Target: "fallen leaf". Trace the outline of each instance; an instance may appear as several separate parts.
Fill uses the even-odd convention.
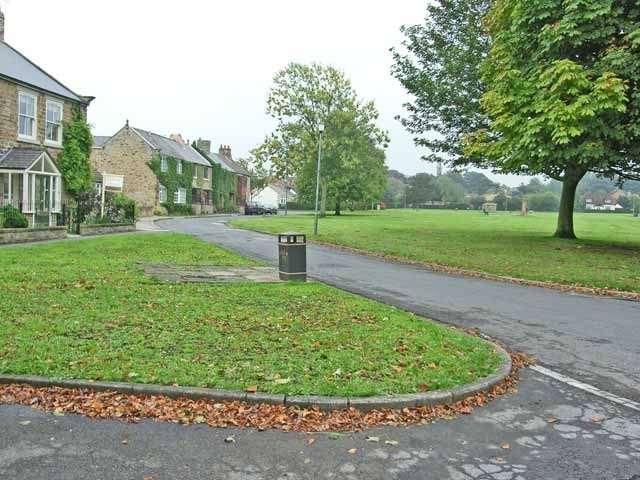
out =
[[[305,464],[309,464],[311,463],[311,459],[309,458],[305,458],[304,463]]]
[[[386,440],[384,443],[387,445],[396,446],[400,443],[399,442],[394,440]]]
[[[559,420],[556,418],[547,418],[546,421],[548,423],[555,423]]]
[[[314,444],[316,440],[314,439],[316,438],[310,438],[307,440],[307,444],[310,445]]]
[[[379,443],[380,439],[379,437],[375,436],[369,436],[364,439],[368,442],[375,443]]]
[[[279,378],[274,381],[275,384],[282,385],[287,384],[291,382],[291,379],[289,378]]]
[[[333,440],[337,440],[341,439],[343,435],[339,433],[335,432],[329,432],[328,437],[329,439]]]
[[[357,448],[351,448],[353,449],[349,449],[348,452],[349,454],[353,454],[357,453]]]
[[[25,421],[23,421],[19,422],[20,425],[25,426],[29,425],[32,422],[28,420]]]
[[[128,441],[127,440],[123,440],[122,439],[121,444],[126,445],[128,444]]]
[[[501,448],[504,450],[510,450],[511,448],[510,444],[509,443],[505,443],[501,445]]]
[[[225,438],[224,441],[226,443],[235,443],[236,441],[234,436],[233,435]]]
[[[597,423],[601,423],[605,421],[606,419],[603,417],[592,417],[591,420],[592,422]]]
[[[196,417],[195,416],[194,423],[199,424],[205,423],[206,421],[205,417],[201,415],[200,415]]]
[[[257,386],[253,385],[252,386],[248,386],[246,389],[246,391],[250,393],[254,393],[257,392],[258,388]]]

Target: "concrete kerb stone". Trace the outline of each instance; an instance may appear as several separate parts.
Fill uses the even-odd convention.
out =
[[[68,379],[55,379],[38,376],[6,375],[0,374],[0,384],[26,384],[36,387],[57,387],[80,389],[91,389],[97,391],[110,391],[126,394],[153,396],[164,396],[172,398],[207,399],[218,401],[238,401],[253,404],[263,404],[293,406],[303,408],[313,407],[326,411],[354,408],[363,411],[369,411],[377,409],[398,409],[422,406],[432,407],[449,404],[463,400],[475,394],[488,391],[501,382],[510,374],[512,365],[509,354],[499,346],[495,345],[496,352],[503,358],[504,362],[496,373],[478,380],[468,385],[447,390],[412,394],[353,398],[306,395],[299,396],[280,394],[252,393],[193,387],[179,387],[121,382],[110,382]]]

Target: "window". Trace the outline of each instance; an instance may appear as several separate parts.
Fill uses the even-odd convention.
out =
[[[161,167],[160,165],[161,172],[167,172],[168,170],[168,162],[166,157],[162,156],[161,159]]]
[[[194,164],[193,166],[194,176],[193,178],[198,178],[198,165]]]
[[[159,199],[160,203],[166,203],[167,201],[167,190],[165,186],[161,185],[159,185]]]
[[[179,160],[177,163],[177,167],[176,167],[178,175],[183,173],[183,164],[182,160]]]
[[[62,121],[63,107],[61,103],[52,101],[46,101],[45,141],[58,145],[61,145],[62,141]]]
[[[95,182],[94,185],[95,190],[97,195],[100,196],[102,193],[102,182]]]
[[[186,189],[184,188],[180,188],[174,192],[174,204],[186,204]]]
[[[208,167],[204,167],[203,169],[204,173],[203,172],[204,179],[209,179],[209,169]]]
[[[36,117],[37,103],[37,97],[33,95],[21,92],[19,94],[19,137],[31,140],[35,140],[37,127]]]

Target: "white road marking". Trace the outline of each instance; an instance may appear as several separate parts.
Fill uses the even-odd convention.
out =
[[[640,403],[616,395],[593,386],[566,376],[559,373],[538,365],[534,365],[529,368],[544,375],[555,379],[573,387],[577,388],[610,401],[614,403],[622,405],[633,410],[640,411]]]

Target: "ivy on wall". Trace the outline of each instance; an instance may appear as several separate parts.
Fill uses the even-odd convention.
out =
[[[155,153],[149,163],[150,167],[158,179],[159,183],[165,187],[167,191],[167,201],[163,203],[169,213],[190,213],[192,201],[192,185],[194,173],[194,164],[184,161],[182,163],[182,174],[178,173],[177,165],[180,160],[173,157]],[[186,204],[174,204],[174,193],[180,188],[186,189]],[[168,168],[166,172],[161,171],[162,158],[166,159]]]
[[[210,159],[208,155],[201,151],[195,142],[192,145],[199,153],[209,160],[212,168],[212,202],[217,212],[235,212],[237,209],[237,188],[238,176],[232,172],[228,171],[218,164]]]
[[[213,176],[212,189],[213,201],[217,211],[224,212],[231,212],[236,210],[237,205],[236,194],[238,177],[236,175],[217,164],[213,164]]]

